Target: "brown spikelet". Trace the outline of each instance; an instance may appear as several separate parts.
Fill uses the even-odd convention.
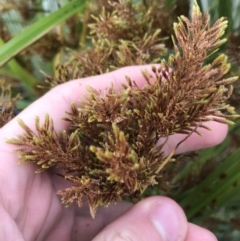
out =
[[[231,119],[239,117],[231,106],[226,104],[226,100],[230,97],[232,90],[231,84],[236,81],[237,77],[224,78],[230,67],[226,55],[221,54],[208,64],[204,64],[209,56],[213,54],[227,39],[221,39],[227,26],[227,20],[223,18],[218,19],[210,28],[208,13],[202,14],[195,0],[191,19],[181,16],[174,25],[175,34],[173,41],[175,52],[168,60],[162,60],[158,66],[153,66],[151,71],[142,70],[146,83],[143,88],[139,88],[135,82],[127,77],[119,92],[112,86],[103,92],[88,87],[89,94],[78,109],[74,103],[71,111],[64,119],[70,123],[69,133],[64,131],[60,134],[55,133],[52,120],[47,116],[43,125],[36,121],[36,133],[21,122],[25,133],[9,141],[10,143],[27,146],[17,151],[22,163],[31,162],[39,165],[41,170],[55,166],[64,178],[72,182],[72,187],[58,192],[64,204],[69,205],[75,201],[81,206],[83,201],[83,197],[87,197],[91,213],[94,218],[98,205],[106,206],[127,196],[133,198],[138,197],[148,186],[156,184],[164,170],[165,164],[169,162],[176,148],[175,147],[166,159],[163,149],[167,141],[159,145],[159,138],[165,138],[176,133],[186,134],[185,140],[194,132],[201,135],[198,127],[209,129],[206,122],[211,120],[226,124],[232,124]],[[116,58],[121,62],[124,55],[118,54]],[[111,14],[103,17],[111,19]],[[123,0],[118,2],[123,5]],[[130,46],[126,45],[125,51]],[[182,143],[180,141],[176,147]],[[99,26],[103,27],[101,22]],[[97,63],[93,68],[97,67]]]

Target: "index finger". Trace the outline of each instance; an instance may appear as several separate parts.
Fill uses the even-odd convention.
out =
[[[141,73],[141,70],[146,69],[151,70],[151,65],[147,65],[145,66],[131,66],[122,68],[115,71],[97,76],[94,76],[80,79],[72,80],[63,84],[59,85],[55,87],[33,103],[20,113],[17,117],[23,120],[30,129],[35,129],[35,117],[39,116],[40,120],[44,120],[45,115],[48,113],[53,120],[55,128],[57,132],[67,128],[68,124],[67,122],[62,120],[62,118],[67,115],[65,113],[71,110],[71,103],[74,103],[85,98],[85,96],[88,92],[86,87],[90,86],[95,89],[103,91],[108,89],[112,83],[116,90],[121,90],[121,83],[126,83],[126,76],[130,77],[131,79],[136,81],[139,87],[143,86],[146,82],[144,78]],[[1,129],[2,137],[3,135],[7,138],[12,137],[23,132],[21,127],[18,124],[16,118],[14,118]]]
[[[60,85],[54,88],[32,104],[17,116],[24,121],[28,127],[34,130],[35,128],[35,117],[38,116],[43,121],[46,114],[48,113],[53,120],[56,132],[67,129],[68,125],[69,124],[61,119],[66,116],[65,112],[71,110],[71,103],[84,99],[87,92],[86,86],[90,86],[95,89],[104,91],[109,88],[112,83],[116,90],[121,90],[121,84],[125,82],[126,75],[136,82],[139,87],[142,87],[146,82],[140,70],[148,69],[146,70],[151,71],[151,65],[146,65],[144,66],[131,66],[122,68],[112,72],[97,76],[87,77],[88,78],[73,80]],[[201,128],[198,130],[204,133],[204,138],[194,134],[188,138],[184,145],[180,145],[177,153],[205,148],[220,143],[225,138],[227,131],[227,127],[226,125],[214,122],[208,122],[212,130],[211,132]],[[4,143],[5,138],[11,138],[23,132],[22,128],[18,124],[16,118],[14,118],[0,130],[0,142]],[[184,135],[177,134],[172,136],[166,146],[166,150],[167,154],[173,147],[174,149],[175,144],[183,139]],[[12,149],[11,145],[7,145],[6,149],[10,148]]]

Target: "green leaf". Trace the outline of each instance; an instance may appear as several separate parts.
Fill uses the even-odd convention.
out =
[[[177,199],[185,211],[188,218],[190,219],[194,219],[194,222],[200,222],[213,213],[232,199],[237,196],[240,192],[240,147],[233,154],[226,158],[224,162],[216,169],[204,180],[197,186],[187,192],[184,196],[184,198]]]
[[[175,5],[178,0],[167,0],[167,7],[170,9]]]
[[[15,37],[1,47],[0,48],[0,67],[7,63],[11,59],[23,50],[40,38],[56,26],[73,15],[80,11],[85,7],[87,0],[73,0],[58,10],[54,12],[48,16],[33,24],[27,28],[20,34]]]
[[[181,172],[179,172],[177,176],[174,178],[173,183],[173,184],[185,179],[194,168],[197,169],[205,164],[208,160],[213,159],[217,159],[217,158],[229,145],[230,139],[228,138],[226,138],[224,142],[219,145],[218,146],[198,151],[198,155],[197,156],[193,161],[188,163]],[[185,193],[182,193],[181,186],[178,191],[179,195],[178,196],[183,198],[183,197]]]
[[[222,17],[223,16],[227,18],[228,20],[228,32],[233,30],[233,5],[232,1],[219,1],[218,10],[218,15]]]
[[[0,69],[0,74],[4,76],[8,76],[9,77],[20,81],[23,82],[28,89],[33,95],[33,89],[36,84],[37,84],[38,80],[31,74],[27,71],[14,59],[10,60],[7,65]],[[2,46],[5,44],[3,40],[0,37],[0,46]]]

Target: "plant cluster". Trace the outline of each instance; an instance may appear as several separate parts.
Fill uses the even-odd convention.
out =
[[[105,73],[124,66],[137,65],[159,62],[160,58],[167,53],[164,43],[169,35],[169,26],[172,21],[170,17],[171,12],[167,10],[166,2],[163,0],[157,1],[151,0],[135,3],[130,0],[109,1],[103,0],[101,1],[92,1],[88,6],[85,16],[83,16],[84,22],[83,28],[84,33],[81,39],[82,50],[79,52],[74,52],[67,63],[61,64],[57,68],[55,76],[46,79],[51,86],[54,86],[72,79],[80,78]],[[90,46],[86,43],[90,41]]]
[[[174,53],[166,60],[161,60],[160,64],[152,67],[152,71],[142,71],[146,83],[143,88],[139,88],[135,82],[129,78],[123,79],[122,90],[117,92],[113,85],[104,93],[89,87],[89,96],[78,109],[74,103],[71,110],[64,119],[70,123],[69,132],[63,131],[60,135],[54,131],[54,124],[50,117],[46,116],[44,124],[40,125],[39,117],[36,121],[36,133],[32,130],[19,119],[19,123],[26,133],[10,140],[7,142],[24,147],[17,151],[21,163],[36,163],[39,167],[38,172],[54,167],[61,176],[73,183],[72,187],[59,191],[63,204],[68,205],[75,201],[81,206],[83,201],[83,197],[87,197],[91,213],[94,218],[98,205],[106,206],[127,196],[132,198],[140,196],[148,186],[154,185],[161,180],[162,175],[161,171],[174,153],[174,149],[167,159],[163,150],[165,143],[159,144],[159,139],[178,133],[187,134],[186,138],[194,132],[200,135],[198,127],[209,129],[206,122],[211,120],[227,124],[233,124],[230,120],[239,117],[235,113],[234,108],[225,103],[232,93],[232,84],[238,77],[224,78],[230,67],[226,55],[220,54],[211,63],[205,64],[207,59],[227,40],[221,38],[227,26],[227,19],[221,18],[209,27],[209,13],[202,14],[196,2],[193,7],[191,19],[181,16],[174,25],[175,38],[173,37]],[[97,36],[93,41],[93,48],[84,50],[69,63],[59,67],[59,78],[47,80],[54,85],[68,80],[70,71],[74,73],[74,78],[103,73],[124,65],[140,64],[148,62],[155,62],[165,51],[158,38],[159,30],[148,32],[149,27],[155,22],[148,18],[148,12],[131,25],[130,32],[128,18],[135,19],[136,14],[141,14],[139,5],[135,5],[128,1],[110,1],[109,9],[118,9],[108,13],[104,7],[101,14],[91,26],[92,32]],[[121,40],[122,34],[126,40]]]

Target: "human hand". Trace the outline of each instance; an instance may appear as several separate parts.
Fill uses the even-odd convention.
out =
[[[17,155],[13,153],[14,146],[5,143],[6,138],[11,138],[23,132],[15,118],[0,129],[0,215],[1,219],[0,226],[0,240],[11,241],[51,241],[55,240],[62,241],[77,240],[84,241],[95,240],[130,240],[191,241],[215,241],[216,239],[210,232],[187,222],[185,215],[179,206],[170,199],[163,197],[152,197],[144,200],[135,205],[123,201],[106,208],[99,208],[95,219],[91,219],[86,202],[80,209],[75,203],[66,209],[62,204],[56,192],[69,186],[69,182],[48,171],[38,174],[34,173],[37,168],[34,164],[17,165],[18,161]],[[18,117],[22,119],[31,129],[35,129],[35,116],[39,116],[41,121],[48,112],[53,120],[56,131],[67,129],[68,122],[60,121],[66,111],[70,111],[70,103],[76,102],[87,94],[86,87],[88,85],[96,89],[106,90],[112,82],[116,89],[120,89],[125,75],[136,81],[139,86],[143,86],[145,82],[140,72],[143,67],[132,66],[99,76],[91,77],[79,80],[74,80],[62,85],[57,86],[20,113]],[[222,124],[209,122],[208,126],[213,130],[210,132],[202,128],[203,138],[193,134],[183,143],[179,147],[177,151],[179,153],[208,147],[220,143],[224,138],[227,132],[227,126]],[[165,152],[169,153],[184,136],[179,134],[169,137],[169,141],[165,146]],[[161,220],[161,224],[157,224],[157,219]]]

